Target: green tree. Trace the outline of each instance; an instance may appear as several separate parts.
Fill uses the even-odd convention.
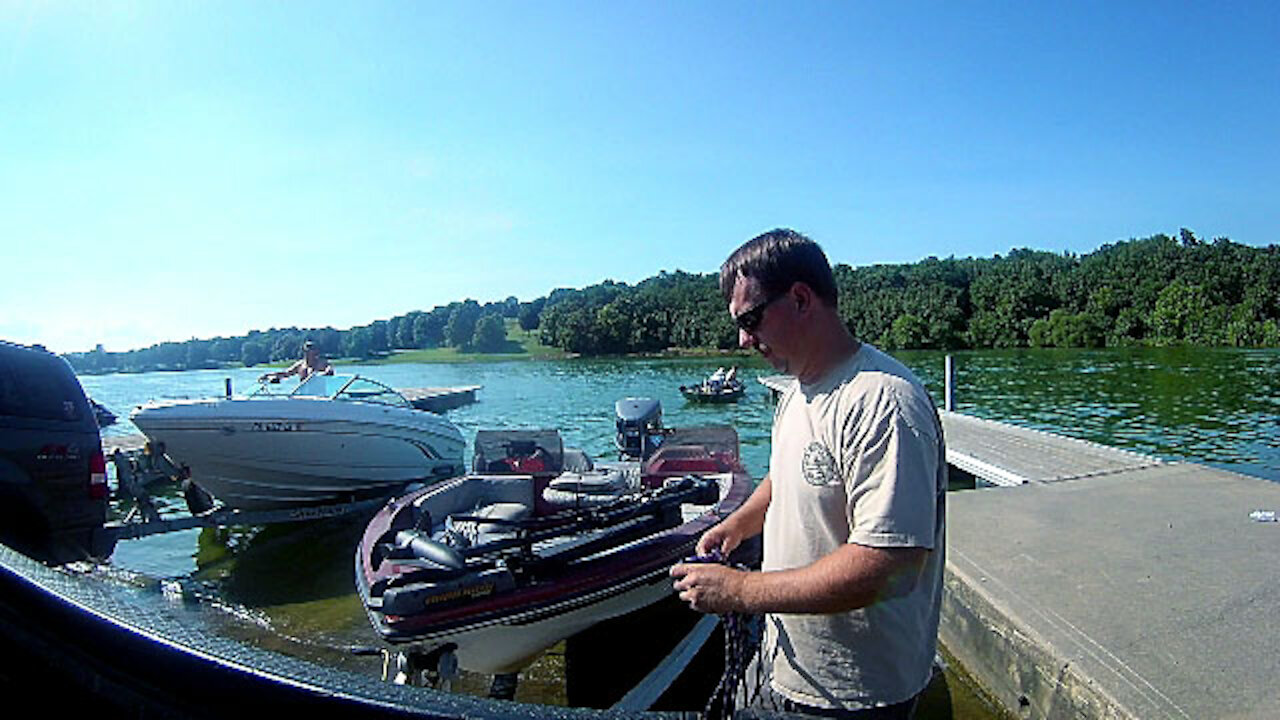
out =
[[[185,366],[189,369],[197,369],[210,367],[209,341],[202,341],[194,340],[186,343],[186,355]]]
[[[539,328],[540,322],[540,315],[546,300],[542,298],[531,302],[521,304],[518,313],[518,323],[522,330],[530,332]]]
[[[1101,347],[1105,341],[1105,322],[1101,316],[1090,312],[1072,313],[1064,309],[1053,310],[1047,319],[1042,318],[1032,323],[1029,332],[1029,343],[1034,347],[1057,347],[1088,348]]]
[[[504,321],[501,315],[490,314],[482,317],[476,324],[475,332],[471,344],[474,349],[483,352],[498,352],[504,348],[507,339]]]
[[[295,360],[300,357],[303,338],[300,334],[293,332],[281,332],[275,338],[271,346],[270,359],[276,362],[288,360]]]
[[[418,311],[413,311],[398,319],[401,321],[395,324],[394,339],[393,346],[398,349],[404,349],[421,347],[417,344],[415,335],[417,322],[425,313]]]
[[[355,327],[341,335],[340,352],[344,357],[360,358],[369,357],[372,353],[372,330],[368,327]]]
[[[475,335],[476,325],[482,315],[482,309],[476,301],[468,299],[459,305],[454,307],[444,328],[445,341],[451,346],[462,348],[467,347]]]
[[[1156,335],[1155,339],[1158,345],[1172,345],[1203,340],[1209,333],[1208,325],[1210,302],[1203,287],[1196,285],[1188,285],[1180,281],[1175,281],[1159,293],[1152,317],[1152,322]]]
[[[448,309],[438,307],[431,312],[415,317],[413,328],[413,346],[419,348],[437,347],[443,343],[444,337],[444,329],[448,319]]]
[[[387,352],[391,349],[389,338],[389,322],[380,320],[372,323],[369,327],[369,336],[370,354],[382,354]]]
[[[248,367],[252,367],[269,361],[269,351],[265,343],[259,340],[246,340],[241,347],[241,360],[244,366]]]
[[[903,314],[894,320],[890,330],[883,344],[890,348],[899,349],[916,349],[926,347],[929,335],[929,327],[924,319],[912,314]]]

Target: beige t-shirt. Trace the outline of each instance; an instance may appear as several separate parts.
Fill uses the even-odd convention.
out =
[[[928,683],[935,654],[943,570],[946,467],[942,430],[935,407],[919,380],[903,364],[865,343],[855,355],[813,385],[794,385],[780,400],[773,427],[770,464],[771,500],[765,517],[763,570],[805,567],[848,542],[877,547],[924,547],[932,550],[913,589],[905,596],[880,600],[865,608],[837,614],[770,614],[766,620],[765,651],[772,660],[772,685],[777,692],[803,704],[854,709],[897,703],[913,697]]]

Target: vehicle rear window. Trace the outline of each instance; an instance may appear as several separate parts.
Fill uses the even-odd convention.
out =
[[[12,416],[50,420],[71,421],[80,420],[80,404],[77,400],[82,392],[69,372],[57,367],[58,360],[20,354],[0,354],[0,416]]]

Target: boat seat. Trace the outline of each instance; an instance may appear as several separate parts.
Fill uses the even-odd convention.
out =
[[[529,516],[531,509],[529,505],[517,502],[503,502],[483,505],[458,515],[473,519],[458,520],[453,514],[446,518],[440,541],[455,546],[472,547],[496,540],[512,537],[516,531],[509,523],[521,520]],[[497,520],[502,522],[487,523],[483,520]]]
[[[623,470],[615,468],[582,472],[565,472],[552,480],[547,487],[551,489],[590,494],[618,494],[628,488],[627,478]]]
[[[456,547],[466,547],[499,535],[511,535],[512,529],[497,523],[484,523],[472,521],[455,522],[450,519],[456,515],[504,520],[517,520],[532,513],[534,502],[533,477],[526,475],[474,475],[443,492],[429,493],[421,499],[417,512],[420,516],[425,512],[432,520],[431,536],[437,541]]]
[[[429,513],[431,518],[440,519],[453,514],[466,514],[481,506],[496,503],[519,503],[531,506],[534,500],[533,477],[526,475],[471,475],[457,485],[448,487],[446,491],[429,492],[417,501],[418,511]]]
[[[563,458],[563,470],[566,471],[579,473],[588,472],[594,469],[593,463],[588,455],[582,449],[569,447],[564,449]]]
[[[552,480],[542,494],[543,500],[557,509],[601,505],[609,503],[635,488],[635,484],[623,468],[606,468],[581,472],[565,472]]]

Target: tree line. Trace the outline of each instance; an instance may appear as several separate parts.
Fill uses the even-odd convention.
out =
[[[1017,249],[1006,255],[980,259],[930,258],[911,264],[887,264],[858,267],[838,263],[833,269],[840,296],[840,315],[856,336],[888,349],[940,349],[1042,347],[1090,348],[1150,345],[1280,347],[1280,246],[1253,248],[1221,238],[1206,243],[1184,228],[1176,238],[1164,234],[1107,245],[1086,255]],[[597,354],[658,351],[669,348],[735,348],[738,337],[718,290],[718,274],[662,273],[633,287],[607,282],[578,291],[560,290],[550,295],[540,317],[542,342],[571,352]]]
[[[166,342],[128,352],[108,352],[99,344],[93,351],[63,355],[77,372],[90,373],[217,368],[233,365],[254,366],[268,363],[297,360],[301,355],[303,342],[310,340],[315,343],[320,352],[330,357],[364,359],[385,356],[394,350],[454,347],[466,352],[498,352],[509,350],[505,319],[515,317],[522,306],[516,298],[510,297],[503,302],[482,304],[470,299],[435,308],[428,312],[418,311],[344,330],[329,327],[301,329],[296,327],[251,331],[245,336]]]
[[[1184,228],[1176,238],[1164,234],[1106,245],[1086,255],[1019,249],[989,258],[929,258],[912,264],[835,265],[841,316],[856,335],[887,349],[1055,347],[1088,348],[1145,345],[1280,347],[1280,245],[1255,248],[1220,238],[1206,243]],[[345,330],[288,328],[254,331],[243,337],[165,343],[124,353],[106,353],[102,348],[66,356],[78,372],[252,365],[298,358],[303,340],[312,339],[328,356],[357,358],[372,357],[398,349],[454,347],[464,352],[497,352],[508,345],[504,321],[512,319],[525,331],[536,331],[541,342],[569,353],[592,355],[662,352],[673,349],[727,350],[737,346],[737,334],[718,289],[717,273],[662,272],[635,285],[607,281],[581,289],[559,289],[528,303],[511,296],[501,303],[456,302]]]

